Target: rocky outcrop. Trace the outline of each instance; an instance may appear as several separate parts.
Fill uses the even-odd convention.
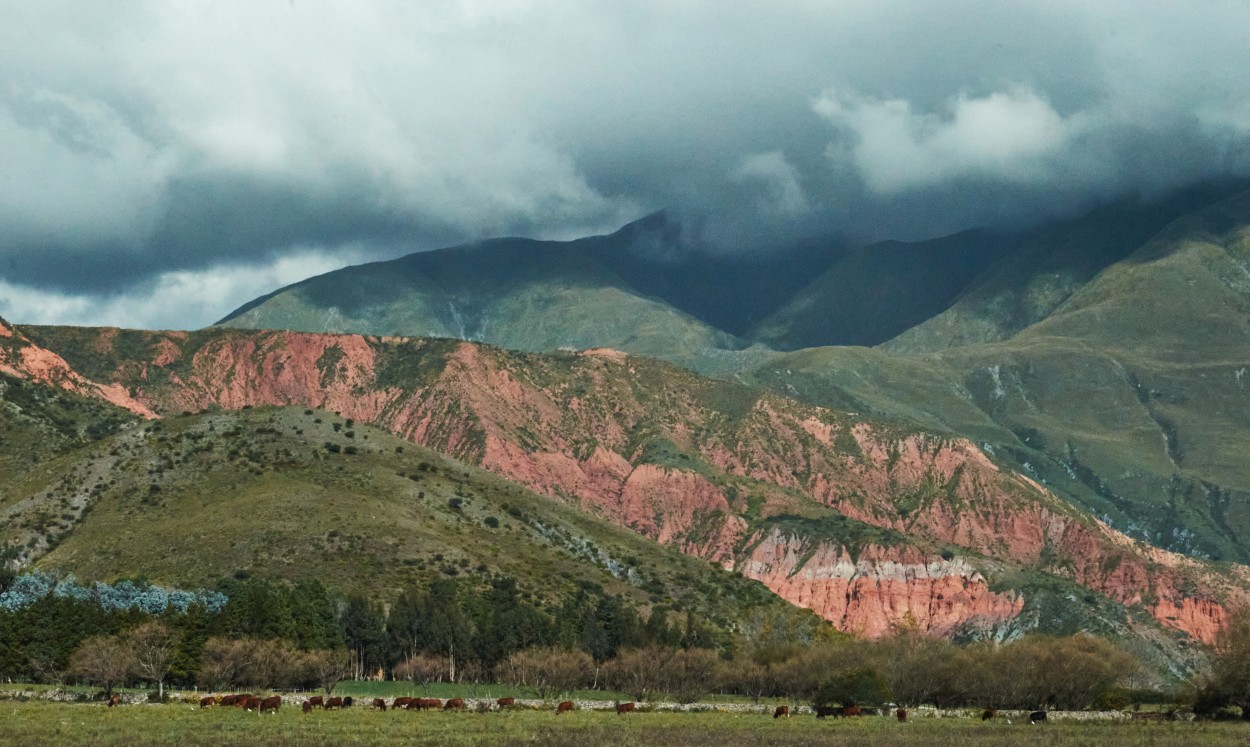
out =
[[[852,558],[833,540],[802,563],[784,538],[761,540],[743,557],[752,522],[780,512],[829,510],[934,544],[956,545],[995,559],[1058,574],[1127,604],[1140,604],[1168,627],[1207,641],[1219,627],[1227,603],[1247,600],[1250,578],[1243,567],[1217,573],[1208,565],[1136,543],[1076,510],[1022,475],[1001,469],[969,441],[877,423],[695,375],[664,364],[604,350],[547,356],[516,354],[470,343],[279,332],[212,331],[193,335],[131,332],[123,347],[113,331],[79,332],[73,350],[90,349],[94,358],[83,360],[103,386],[77,376],[54,353],[21,354],[26,375],[51,377],[50,369],[103,397],[127,395],[145,413],[268,404],[312,406],[378,425],[408,439],[471,462],[560,500],[569,501],[691,554],[740,567],[789,600],[812,608],[847,629],[878,633],[908,614],[940,633],[1013,614],[1020,598],[993,594],[965,561],[940,561],[918,551],[869,547]],[[141,361],[118,350],[147,350]]]
[[[1018,615],[1025,601],[1017,594],[992,592],[983,576],[962,558],[945,559],[928,557],[915,548],[869,545],[853,556],[845,547],[822,543],[814,545],[775,529],[755,543],[745,559],[736,566],[744,575],[761,581],[781,597],[794,604],[812,610],[847,631],[874,638],[888,633],[896,626],[906,624],[935,635],[948,636],[962,632],[986,632]]]
[[[146,405],[133,398],[124,385],[117,383],[103,384],[89,380],[78,373],[58,354],[36,345],[6,322],[0,318],[0,368],[0,373],[23,379],[27,379],[70,392],[103,400],[147,418],[155,418],[156,414]]]

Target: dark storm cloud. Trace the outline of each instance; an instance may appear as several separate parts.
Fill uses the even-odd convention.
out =
[[[733,250],[771,251],[792,238],[825,235],[919,238],[979,225],[1022,226],[1127,195],[1151,196],[1207,177],[1248,172],[1250,81],[1245,75],[1250,7],[1240,3],[781,2],[777,3],[671,2],[214,2],[179,4],[151,3],[12,3],[0,36],[0,313],[21,320],[192,326],[203,324],[271,286],[353,262],[503,234],[564,238],[605,231],[661,207],[683,217],[702,241]]]

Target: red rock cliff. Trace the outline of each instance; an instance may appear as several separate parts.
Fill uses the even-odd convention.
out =
[[[1222,574],[1197,561],[1138,544],[1089,518],[1022,476],[1001,470],[969,441],[877,424],[721,382],[711,382],[671,366],[605,351],[552,356],[514,354],[475,344],[293,333],[220,331],[200,334],[194,343],[185,335],[151,332],[144,361],[116,356],[110,370],[97,373],[100,396],[134,391],[132,407],[161,411],[268,404],[313,406],[379,425],[414,441],[470,461],[548,495],[571,498],[587,508],[686,552],[727,564],[737,562],[784,597],[818,610],[841,626],[873,633],[909,614],[938,632],[1015,613],[1021,600],[992,594],[971,570],[875,548],[851,561],[829,545],[798,566],[787,567],[786,541],[769,538],[740,559],[752,515],[758,518],[794,509],[796,501],[813,500],[855,519],[929,541],[958,545],[994,558],[1057,573],[1128,604],[1142,604],[1165,625],[1208,641],[1223,619],[1226,600],[1246,600],[1250,577],[1241,566]],[[65,364],[46,350],[24,365],[27,372]],[[101,330],[92,344],[106,359],[113,348],[109,331]],[[394,360],[412,364],[395,373]]]

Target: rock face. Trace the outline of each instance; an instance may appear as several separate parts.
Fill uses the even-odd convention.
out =
[[[5,321],[0,318],[0,373],[15,377],[34,381],[67,391],[103,400],[147,418],[156,418],[156,413],[129,395],[124,386],[116,383],[104,384],[88,380],[72,369],[68,363],[59,355],[35,344]]]
[[[810,607],[842,628],[874,636],[907,619],[939,634],[987,628],[1020,612],[1021,595],[994,591],[967,556],[942,560],[940,548],[954,546],[978,555],[1060,576],[1128,605],[1141,605],[1167,627],[1207,641],[1223,621],[1227,603],[1247,599],[1250,577],[1241,565],[1216,573],[1209,565],[1134,542],[1081,513],[1022,475],[1001,469],[970,442],[873,422],[609,351],[553,355],[514,354],[473,343],[280,332],[209,331],[186,334],[31,328],[23,344],[41,351],[0,360],[15,371],[60,379],[149,414],[215,407],[301,404],[373,423],[412,441],[448,453],[705,559],[740,569],[795,604]],[[822,534],[798,535],[770,529],[770,520],[791,515],[853,518]],[[909,538],[909,543],[857,542],[838,527],[864,527]]]
[[[986,581],[966,560],[933,558],[912,548],[887,548],[873,545],[865,548],[854,559],[845,548],[823,543],[812,549],[776,530],[761,538],[737,568],[746,576],[760,580],[785,600],[813,610],[843,630],[874,638],[890,632],[892,625],[905,620],[930,633],[945,636],[966,632],[984,632],[1016,616],[1023,608],[1023,599],[1016,594],[991,592]]]

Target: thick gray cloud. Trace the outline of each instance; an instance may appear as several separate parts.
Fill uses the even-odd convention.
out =
[[[663,206],[697,223],[705,240],[730,250],[775,248],[792,237],[840,234],[860,239],[933,236],[977,225],[1024,225],[1126,195],[1153,195],[1206,177],[1250,172],[1250,79],[1245,76],[1250,7],[1243,3],[1003,2],[633,2],[321,2],[290,0],[184,3],[5,2],[0,57],[0,313],[17,320],[172,327],[203,325],[269,286],[348,263],[502,234],[563,238],[604,231]]]

